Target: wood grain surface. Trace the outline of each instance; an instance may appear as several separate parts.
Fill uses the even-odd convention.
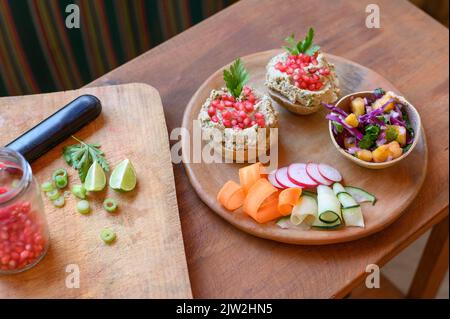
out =
[[[292,163],[326,163],[332,165],[340,171],[344,178],[345,184],[360,187],[375,194],[378,200],[375,206],[362,204],[365,223],[365,228],[353,227],[342,227],[333,230],[307,229],[282,229],[273,222],[262,224],[257,223],[240,209],[233,212],[228,211],[219,204],[216,198],[221,187],[230,179],[239,182],[238,169],[249,164],[225,163],[216,155],[216,163],[193,163],[192,157],[184,153],[184,164],[190,180],[198,195],[213,211],[238,228],[253,235],[286,243],[323,245],[349,241],[361,238],[382,230],[398,218],[417,194],[425,178],[427,163],[427,150],[425,140],[417,127],[419,143],[411,155],[393,167],[377,171],[361,167],[343,157],[334,146],[330,138],[328,121],[324,117],[330,112],[324,108],[311,115],[295,115],[274,102],[272,102],[279,114],[278,145],[278,167],[287,166]],[[369,91],[379,87],[389,90],[397,91],[392,84],[375,72],[340,57],[328,55],[327,60],[335,65],[340,84],[342,96],[359,91]],[[211,90],[223,87],[223,67],[215,72],[203,83],[190,100],[183,117],[183,127],[187,129],[193,138],[193,121],[197,120],[200,109],[210,94]],[[263,92],[267,92],[265,85],[266,65],[272,57],[280,53],[280,50],[269,50],[242,57],[243,62],[250,75],[249,85]],[[185,140],[184,147],[189,147],[190,140]],[[392,189],[398,190],[392,193]]]
[[[77,200],[71,195],[63,209],[55,208],[47,198],[43,198],[50,232],[50,248],[46,257],[35,267],[23,273],[0,277],[0,298],[192,298],[180,226],[173,175],[171,166],[167,132],[160,97],[156,89],[144,84],[128,84],[20,97],[0,98],[0,146],[5,144],[42,120],[81,94],[93,94],[101,100],[103,110],[99,117],[75,135],[85,141],[100,143],[111,168],[127,157],[131,160],[137,172],[138,182],[136,189],[127,193],[118,193],[107,187],[104,191],[87,195],[93,211],[88,215],[80,215],[75,208]],[[62,157],[62,146],[77,143],[72,139],[68,139],[32,164],[33,172],[39,182],[48,180],[54,170],[61,167],[67,167]],[[80,268],[80,288],[66,288],[66,266],[75,264]],[[111,245],[105,245],[98,236],[104,227],[112,228],[117,234],[117,241]],[[107,213],[102,207],[102,202],[107,197],[115,198],[119,203],[119,210],[113,214]],[[70,183],[80,183],[77,172],[68,168]]]
[[[189,182],[182,164],[174,165],[175,182],[191,283],[194,297],[261,297],[298,298],[315,297],[319,298],[342,297],[364,280],[366,265],[373,263],[382,266],[413,241],[448,214],[448,169],[449,157],[448,118],[449,34],[447,29],[408,2],[384,0],[377,1],[381,12],[381,29],[366,29],[366,2],[347,0],[336,1],[278,0],[242,0],[217,14],[104,76],[89,85],[96,86],[114,83],[143,82],[156,87],[161,95],[169,131],[181,126],[182,115],[189,100],[201,84],[216,70],[237,57],[281,47],[284,38],[293,32],[304,34],[310,25],[316,28],[316,41],[324,51],[354,61],[375,71],[387,79],[416,106],[421,115],[429,152],[428,172],[421,191],[402,216],[390,227],[376,234],[354,242],[320,247],[313,247],[284,244],[258,238],[240,231],[212,212],[199,198]]]

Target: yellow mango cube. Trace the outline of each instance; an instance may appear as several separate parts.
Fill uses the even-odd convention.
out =
[[[387,103],[391,98],[393,98],[390,94],[386,94],[384,95],[373,103],[373,109],[377,109],[381,107]],[[384,112],[388,113],[389,112],[394,109],[395,106],[393,101],[385,107]]]
[[[373,158],[372,153],[371,151],[363,149],[356,152],[357,158],[361,159],[362,160],[367,162],[371,162]]]
[[[350,113],[345,119],[345,122],[352,127],[358,127],[359,123],[357,117],[354,113]]]
[[[351,101],[350,107],[352,112],[353,113],[357,116],[360,116],[365,114],[365,107],[363,98],[359,97],[357,97]]]
[[[391,154],[390,150],[388,145],[382,145],[378,147],[373,151],[372,152],[373,161],[378,163],[387,161],[388,158]]]

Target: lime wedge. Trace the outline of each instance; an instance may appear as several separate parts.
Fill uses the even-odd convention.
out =
[[[87,173],[86,178],[84,184],[85,189],[88,191],[99,191],[103,190],[106,184],[106,177],[102,167],[100,165],[96,160],[90,167]]]
[[[112,172],[109,181],[109,186],[114,189],[119,190],[126,191],[130,191],[134,189],[136,185],[137,179],[135,171],[133,166],[129,159],[125,159],[116,166]]]

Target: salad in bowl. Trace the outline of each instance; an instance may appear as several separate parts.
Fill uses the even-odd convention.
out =
[[[387,92],[379,88],[372,91],[354,93],[344,97],[334,105],[322,103],[331,111],[326,117],[330,122],[330,133],[335,146],[346,156],[362,166],[372,168],[383,168],[392,165],[408,155],[416,144],[420,126],[420,117],[415,108],[404,98],[390,91]]]

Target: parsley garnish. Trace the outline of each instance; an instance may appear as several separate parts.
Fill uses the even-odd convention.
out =
[[[245,68],[240,59],[238,57],[231,66],[229,70],[223,70],[223,77],[227,88],[230,93],[235,97],[239,97],[245,84],[248,82],[249,77],[248,73]]]
[[[363,149],[370,149],[373,145],[378,137],[378,136],[380,132],[380,128],[374,125],[370,125],[366,127],[364,136],[363,137],[359,142],[359,147]]]
[[[387,130],[386,131],[386,141],[389,142],[396,140],[398,136],[397,130],[392,126],[388,126]]]
[[[302,41],[296,42],[295,37],[295,35],[293,34],[285,39],[285,41],[291,46],[283,46],[289,53],[293,55],[297,55],[301,53],[304,53],[310,56],[314,55],[320,48],[318,45],[313,44],[314,34],[314,29],[310,27],[306,36]]]
[[[68,164],[78,171],[81,182],[84,182],[88,171],[93,162],[96,161],[100,164],[104,171],[109,171],[109,166],[104,157],[104,152],[100,150],[100,144],[88,144],[77,138],[73,136],[71,137],[80,143],[69,146],[63,147],[63,157]]]

